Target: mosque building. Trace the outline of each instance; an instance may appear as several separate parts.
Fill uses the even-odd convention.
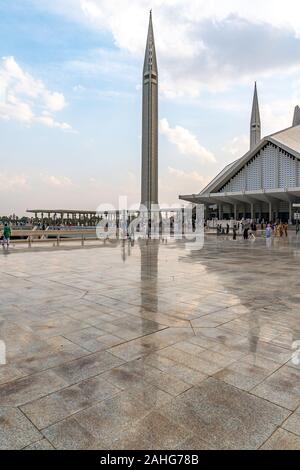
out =
[[[242,218],[261,219],[271,221],[279,219],[292,222],[294,218],[294,204],[300,203],[300,108],[296,105],[292,126],[268,136],[261,138],[261,124],[257,88],[255,83],[252,111],[250,125],[250,148],[248,152],[227,166],[198,194],[184,195],[178,196],[182,200],[205,205],[206,218],[216,217],[220,220],[233,218],[237,220]]]

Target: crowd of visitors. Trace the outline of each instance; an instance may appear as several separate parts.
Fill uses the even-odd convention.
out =
[[[218,236],[223,235],[229,235],[232,230],[233,240],[236,240],[238,235],[243,237],[244,240],[248,240],[250,239],[255,240],[256,238],[257,231],[260,231],[266,238],[270,238],[273,236],[277,238],[288,238],[288,223],[280,221],[270,223],[266,223],[263,221],[257,222],[253,220],[247,219],[243,219],[232,223],[226,222],[226,226],[223,221],[223,223],[218,223],[216,227],[217,233]],[[296,223],[296,234],[300,233],[299,232],[300,228],[299,220]]]

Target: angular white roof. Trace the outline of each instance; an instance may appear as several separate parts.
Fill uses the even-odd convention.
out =
[[[297,125],[265,137],[252,149],[240,158],[228,165],[198,194],[203,195],[209,193],[213,193],[220,184],[222,182],[229,178],[243,167],[266,143],[271,142],[293,155],[300,160],[300,125]]]
[[[280,146],[286,147],[286,150],[291,151],[297,152],[299,157],[300,157],[300,125],[297,125],[271,135],[269,138],[270,140],[275,142]]]

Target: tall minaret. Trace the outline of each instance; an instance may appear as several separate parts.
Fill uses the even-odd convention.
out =
[[[260,142],[261,138],[261,125],[259,108],[257,90],[257,86],[255,81],[254,95],[253,100],[251,119],[250,126],[250,150],[254,147]]]
[[[143,99],[142,122],[142,163],[141,186],[141,203],[149,209],[151,208],[151,204],[158,204],[158,73],[152,21],[152,13],[150,10],[150,15],[147,40],[144,63],[143,74]]]
[[[293,123],[293,127],[299,125],[300,125],[300,109],[298,105],[295,108],[294,112]]]

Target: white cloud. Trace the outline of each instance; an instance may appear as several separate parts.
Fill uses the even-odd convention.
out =
[[[99,76],[102,76],[110,82],[114,79],[119,80],[121,75],[125,77],[127,82],[133,82],[136,86],[136,67],[132,63],[132,57],[127,53],[129,52],[113,49],[96,48],[98,49],[93,49],[86,52],[81,56],[67,61],[65,65],[67,73],[78,74],[83,78],[89,80],[93,78],[99,79]],[[83,91],[86,89],[79,84],[72,89],[75,91]]]
[[[224,90],[236,83],[246,83],[276,73],[288,73],[300,67],[299,53],[300,41],[300,20],[298,0],[287,0],[283,3],[279,0],[221,0],[136,0],[53,0],[49,2],[38,0],[34,3],[41,8],[46,8],[64,15],[91,28],[110,32],[116,45],[122,50],[142,59],[144,51],[149,9],[153,8],[154,27],[159,63],[161,91],[168,97],[197,96],[204,89],[215,91]]]
[[[86,90],[87,89],[83,86],[79,84],[74,86],[73,87],[73,91],[76,92],[82,92]]]
[[[126,18],[130,27],[134,26],[136,22],[135,17],[136,12],[143,15],[152,8],[154,16],[161,19],[169,12],[171,22],[173,18],[174,12],[177,12],[181,19],[197,22],[204,18],[213,17],[219,20],[226,18],[229,14],[234,13],[239,14],[240,16],[249,18],[253,21],[263,21],[267,18],[270,23],[278,26],[287,25],[293,26],[295,30],[300,31],[300,19],[298,13],[299,4],[298,0],[285,0],[284,5],[281,0],[248,0],[240,1],[242,0],[189,0],[188,2],[185,0],[50,0],[31,0],[36,6],[67,16],[72,19],[81,22],[99,19],[103,18],[107,25],[111,23],[113,18],[117,15],[121,17],[124,12],[128,11]],[[85,18],[81,13],[85,12]]]
[[[196,171],[187,171],[169,166],[166,172],[161,175],[159,179],[159,198],[161,202],[167,206],[176,205],[182,205],[183,201],[179,201],[179,195],[190,194],[196,194],[210,182],[213,177],[210,175],[205,175]]]
[[[23,174],[14,174],[2,173],[1,171],[0,176],[0,192],[10,191],[11,192],[19,192],[23,190],[29,189],[28,177]]]
[[[72,128],[68,123],[62,122],[57,122],[52,118],[54,117],[50,116],[45,115],[43,116],[37,117],[36,116],[35,121],[45,125],[46,126],[52,128],[58,128],[62,130],[70,131],[73,129]]]
[[[263,134],[268,135],[291,126],[293,118],[293,114],[295,106],[299,101],[293,98],[285,100],[274,100],[268,104],[264,104],[261,108],[262,120]]]
[[[222,149],[223,152],[228,155],[229,159],[229,161],[232,161],[244,155],[249,149],[249,137],[245,135],[240,135],[242,136],[237,136],[225,143]]]
[[[43,182],[48,185],[56,187],[64,188],[73,186],[73,184],[72,180],[68,177],[64,176],[46,175],[41,175]]]
[[[101,10],[99,6],[94,2],[86,0],[81,0],[81,8],[84,14],[87,18],[93,22],[95,21],[99,21],[99,20],[103,21],[103,15]]]
[[[213,154],[199,143],[197,137],[188,130],[183,127],[178,125],[173,128],[171,128],[166,118],[160,120],[159,127],[161,134],[166,136],[169,141],[176,146],[178,150],[181,154],[186,155],[198,157],[201,161],[206,162],[215,162],[215,158]]]
[[[208,177],[201,174],[196,171],[187,172],[183,170],[177,169],[169,166],[168,169],[169,174],[184,181],[195,182],[199,183],[203,185],[207,183]]]
[[[0,79],[2,91],[2,99],[0,102],[0,117],[9,120],[16,120],[31,125],[35,123],[40,123],[48,127],[57,128],[64,130],[72,130],[69,124],[56,121],[53,114],[65,108],[66,102],[63,94],[58,92],[52,92],[46,88],[45,84],[40,80],[35,78],[30,74],[22,69],[21,67],[12,56],[8,57],[3,57],[0,66]]]
[[[65,99],[63,94],[57,92],[51,93],[45,90],[44,95],[44,99],[46,106],[50,111],[54,111],[54,112],[62,110],[66,105]]]

